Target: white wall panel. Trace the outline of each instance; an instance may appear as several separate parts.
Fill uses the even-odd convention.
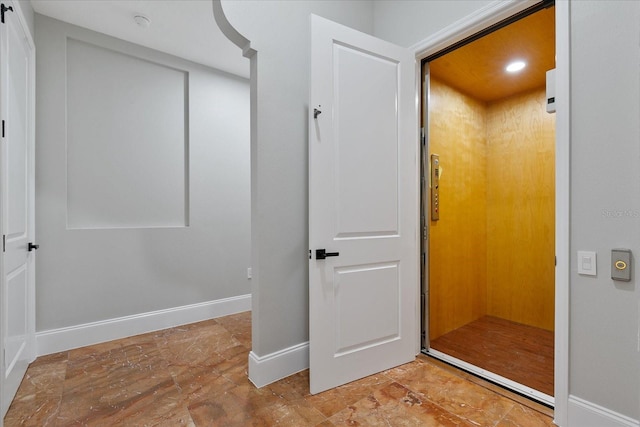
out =
[[[188,73],[91,44],[69,38],[67,42],[67,148],[67,192],[68,228],[166,227],[187,225],[188,127]]]

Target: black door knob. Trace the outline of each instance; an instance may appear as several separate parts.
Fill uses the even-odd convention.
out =
[[[339,256],[339,252],[328,252],[327,253],[325,249],[317,249],[316,252],[316,259],[319,260],[325,259],[329,257]]]
[[[28,251],[30,252],[39,248],[39,245],[31,242],[29,242],[28,247]]]

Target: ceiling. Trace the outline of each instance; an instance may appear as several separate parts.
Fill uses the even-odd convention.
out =
[[[111,0],[89,1],[67,0],[31,0],[34,10],[38,13],[160,51],[244,77],[249,78],[249,61],[241,55],[241,51],[222,34],[214,20],[211,0]],[[492,101],[545,85],[545,71],[555,67],[555,22],[554,7],[540,11],[466,45],[431,62],[430,67],[432,76],[479,100]],[[507,63],[517,57],[528,62],[527,68],[517,74],[508,74],[503,71]],[[148,17],[152,24],[147,28],[137,25],[133,18],[138,14]]]
[[[518,93],[545,86],[546,80],[546,71],[555,68],[555,8],[551,7],[537,12],[434,60],[429,63],[431,76],[478,100],[489,102],[499,100]],[[518,59],[526,62],[527,66],[518,73],[506,73],[505,68],[510,62]]]
[[[211,0],[111,0],[89,1],[67,0],[31,0],[31,4],[37,13],[96,31],[131,42],[247,78],[249,77],[249,60],[243,57],[240,49],[232,43],[222,34],[214,20]],[[137,25],[133,19],[138,13],[150,19],[151,23],[148,29]]]

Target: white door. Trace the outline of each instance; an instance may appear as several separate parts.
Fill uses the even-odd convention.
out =
[[[418,142],[416,116],[415,61],[410,51],[316,16],[312,16],[309,164],[310,320],[310,387],[313,394],[413,360],[418,349]],[[317,249],[324,249],[327,257],[318,256]]]
[[[2,334],[3,360],[1,365],[2,383],[2,415],[4,416],[34,354],[34,250],[30,250],[30,244],[33,240],[33,137],[33,47],[18,16],[17,5],[10,2],[3,2],[3,9],[10,6],[13,10],[5,9],[4,23],[0,25],[0,75],[1,79],[0,94],[0,106],[2,122],[0,177],[2,184],[1,188],[3,249],[2,256]]]

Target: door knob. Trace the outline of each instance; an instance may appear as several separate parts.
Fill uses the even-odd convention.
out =
[[[319,260],[325,259],[328,257],[332,257],[339,256],[339,252],[328,252],[327,253],[325,249],[316,249],[316,259]]]
[[[29,242],[28,245],[28,251],[30,252],[39,248],[39,244],[35,244],[31,242]]]

